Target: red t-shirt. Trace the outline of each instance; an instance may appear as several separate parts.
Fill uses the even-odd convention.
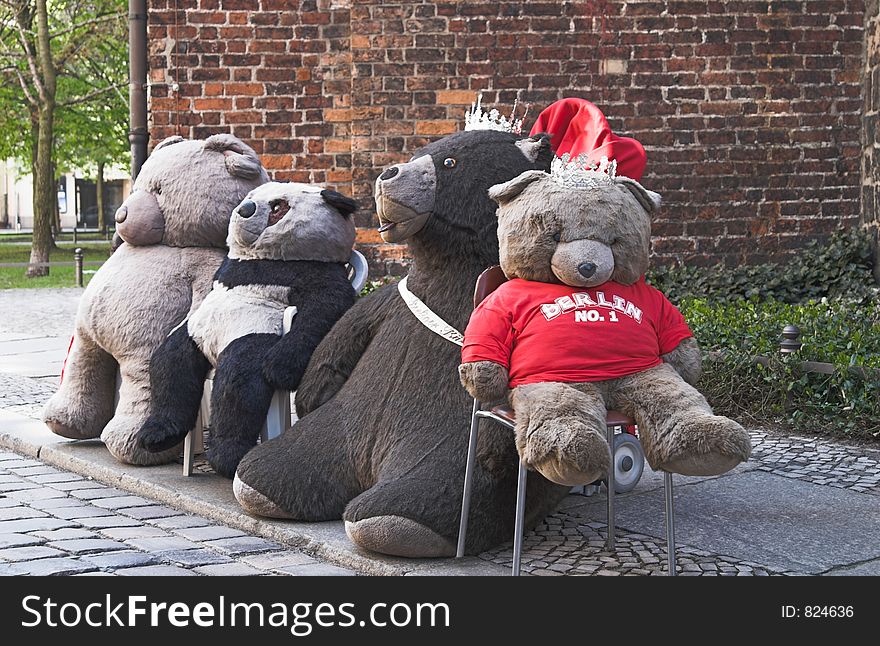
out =
[[[693,336],[683,317],[661,292],[646,284],[644,278],[629,286],[609,281],[592,289],[514,279],[502,284],[474,310],[466,329],[461,362],[491,361],[509,368],[509,387],[538,382],[586,382],[607,380],[641,372],[661,364],[660,355],[670,352],[684,339]]]

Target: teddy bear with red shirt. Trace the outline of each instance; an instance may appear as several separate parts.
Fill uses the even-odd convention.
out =
[[[660,197],[632,179],[616,174],[616,163],[581,155],[572,161],[567,153],[554,161],[551,172],[531,170],[490,189],[489,195],[497,204],[500,264],[508,279],[475,309],[465,333],[460,372],[461,383],[477,399],[488,402],[508,397],[516,413],[515,441],[523,463],[556,483],[570,485],[590,483],[607,474],[611,460],[604,434],[606,409],[618,409],[636,420],[647,459],[653,469],[689,475],[718,475],[750,457],[749,434],[734,420],[714,414],[706,400],[693,386],[701,372],[700,350],[681,313],[661,293],[645,282],[650,250],[651,216],[660,205]]]

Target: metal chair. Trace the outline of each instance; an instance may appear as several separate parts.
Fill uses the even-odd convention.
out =
[[[515,413],[509,405],[500,405],[483,411],[482,403],[475,399],[473,404],[458,541],[456,557],[464,557],[471,494],[477,447],[477,442],[480,419],[491,419],[511,430],[515,427]],[[515,513],[512,576],[519,576],[521,571],[521,558],[524,533],[524,521],[527,468],[521,460],[518,467],[518,480]],[[668,574],[675,577],[674,493],[672,475],[664,471],[665,510]],[[484,271],[477,279],[474,296],[474,308],[507,280],[499,266],[494,266]],[[609,550],[614,549],[615,539],[615,467],[606,479],[607,503],[607,521],[608,527],[606,543]],[[606,438],[610,447],[615,447],[615,430],[636,423],[631,418],[616,410],[608,410],[606,417]],[[612,455],[612,465],[617,466],[617,462]]]
[[[204,452],[203,432],[210,426],[210,402],[214,373],[212,368],[206,379],[198,417],[195,427],[185,436],[183,454],[183,476],[191,476],[195,454]],[[262,443],[278,436],[291,426],[291,392],[280,390],[274,393],[260,436]],[[368,264],[366,258],[359,252],[353,249],[348,265],[348,277],[356,294],[359,294],[366,284],[368,277]],[[285,308],[283,320],[283,334],[289,333],[298,308],[294,306]]]

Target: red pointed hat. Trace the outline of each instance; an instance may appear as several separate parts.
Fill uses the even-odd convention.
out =
[[[552,134],[551,146],[557,157],[569,152],[572,158],[587,152],[590,163],[598,163],[603,156],[617,161],[617,174],[639,181],[646,167],[647,158],[643,146],[635,139],[614,135],[602,111],[592,103],[582,98],[566,98],[552,104],[539,115],[531,131],[532,135],[543,132]]]

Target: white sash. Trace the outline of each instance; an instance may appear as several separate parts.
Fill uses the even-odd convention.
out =
[[[408,276],[398,282],[398,290],[405,303],[417,319],[428,329],[449,341],[462,347],[464,338],[461,332],[450,325],[434,312],[422,301],[409,290],[406,285]]]

